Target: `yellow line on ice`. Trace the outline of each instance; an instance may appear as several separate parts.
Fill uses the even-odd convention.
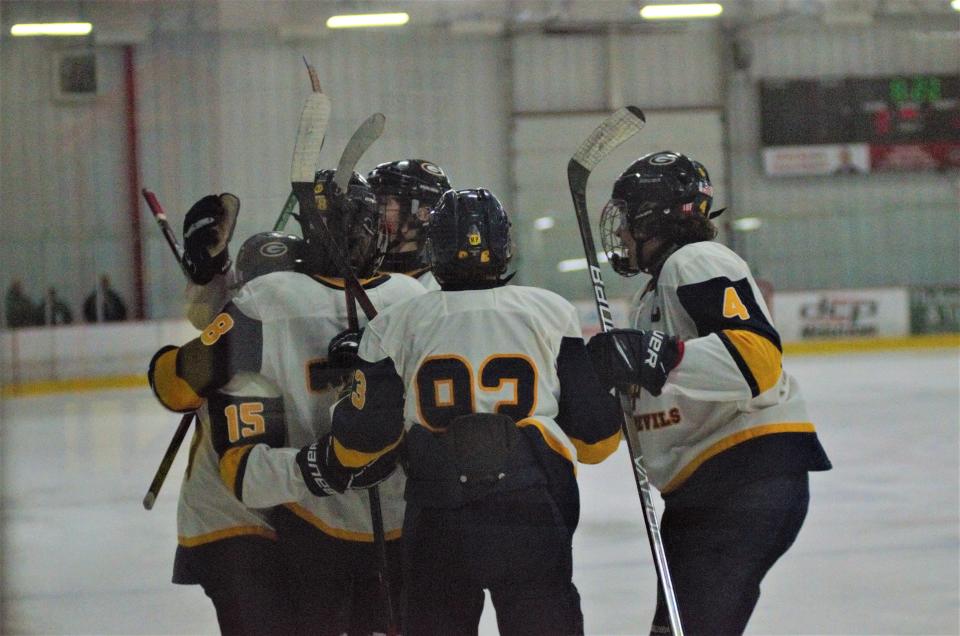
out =
[[[894,350],[901,349],[947,348],[960,347],[960,332],[949,334],[931,334],[900,337],[861,339],[799,341],[784,343],[784,353],[792,355],[817,354],[826,354]]]
[[[66,392],[96,391],[110,389],[141,388],[148,385],[146,376],[142,374],[132,375],[110,376],[86,378],[75,378],[59,380],[28,382],[0,387],[0,397],[5,398],[32,396]]]
[[[892,338],[880,338],[856,340],[821,340],[784,343],[784,353],[790,355],[829,354],[908,349],[947,348],[960,348],[960,333],[922,335]],[[0,387],[0,398],[25,397],[57,393],[95,391],[110,389],[141,388],[148,384],[144,373],[134,375],[124,375],[28,382],[8,385]]]

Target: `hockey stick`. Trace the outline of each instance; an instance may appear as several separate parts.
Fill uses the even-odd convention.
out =
[[[381,113],[375,113],[366,119],[353,134],[345,147],[338,163],[334,179],[341,193],[346,193],[351,176],[360,158],[382,134],[385,124],[385,116]]]
[[[336,269],[343,274],[350,328],[359,327],[355,308],[351,308],[355,299],[363,310],[368,320],[372,320],[377,314],[376,310],[329,230],[324,219],[317,212],[314,191],[315,166],[319,150],[315,129],[302,119],[311,115],[309,98],[304,108],[296,140],[291,170],[291,186],[299,204],[300,214],[317,220],[316,226],[321,235]],[[383,132],[385,117],[377,112],[365,121],[352,136],[341,156],[334,179],[341,192],[345,193],[355,166],[362,155]],[[384,596],[389,624],[388,633],[392,635],[398,633],[390,591],[384,529],[378,486],[373,486],[369,491],[371,518],[375,544],[380,562],[380,582],[384,587]]]
[[[184,265],[184,249],[179,243],[155,194],[146,188],[142,188],[142,194],[148,205],[163,235],[167,242],[184,274],[189,277]]]
[[[147,510],[151,510],[154,504],[171,466],[195,416],[195,412],[184,414],[177,428],[159,465],[147,492],[142,501],[143,507]]]
[[[326,105],[320,107],[320,114],[313,113],[314,120],[313,125],[322,132],[313,132],[320,135],[320,150],[322,148],[325,137],[325,132],[328,126],[331,107],[330,100],[323,93],[316,70],[304,57],[303,60],[308,72],[313,93],[322,95]],[[297,199],[293,192],[291,191],[273,227],[273,231],[283,231],[297,204]],[[316,153],[319,157],[319,148]]]
[[[615,328],[599,266],[586,203],[586,185],[592,170],[617,147],[638,132],[645,123],[645,117],[641,110],[633,105],[618,110],[606,118],[579,147],[568,163],[568,182],[591,278],[597,310],[603,333]],[[659,582],[667,607],[671,631],[674,636],[682,636],[683,632],[678,608],[644,462],[637,429],[630,425],[632,407],[627,396],[618,394],[624,413],[622,430],[627,443],[648,537]]]
[[[399,632],[394,609],[388,573],[389,569],[387,557],[385,532],[382,515],[382,508],[378,486],[375,485],[367,490],[368,494],[375,548],[379,562],[379,580],[384,596],[383,600],[386,606],[388,622],[387,636],[396,636]],[[359,330],[359,326],[354,295],[350,289],[345,287],[349,329]],[[373,319],[376,315],[376,309],[369,313],[365,311],[368,321]]]
[[[151,510],[173,462],[195,416],[195,413],[188,413],[183,416],[155,473],[147,492],[142,501],[143,507],[147,510]],[[156,220],[159,227],[185,275],[188,275],[183,264],[183,256],[184,250],[177,240],[162,208],[154,193],[144,187],[142,194]]]

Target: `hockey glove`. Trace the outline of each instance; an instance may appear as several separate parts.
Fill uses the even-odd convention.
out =
[[[360,343],[363,333],[363,329],[357,330],[352,330],[348,329],[341,332],[331,339],[328,348],[328,361],[331,367],[337,367],[343,369],[352,369],[356,367],[358,359],[358,352]]]
[[[303,447],[297,455],[296,460],[307,488],[316,496],[321,497],[342,493],[349,489],[368,489],[387,479],[396,468],[398,457],[398,450],[394,448],[367,465],[360,467],[346,467],[338,460],[333,445],[333,436],[329,433],[309,446]]]
[[[354,331],[348,329],[341,332],[332,338],[328,346],[328,355],[327,359],[311,365],[309,369],[311,388],[318,391],[340,386],[345,384],[349,378],[359,359],[357,353],[362,335],[362,330]]]
[[[184,266],[194,284],[206,286],[217,274],[225,274],[231,265],[227,247],[234,230],[241,202],[234,194],[225,193],[220,195],[209,195],[196,202],[190,209],[185,217],[183,231],[184,253]]]
[[[629,329],[616,329],[595,335],[586,346],[599,379],[607,387],[615,387],[622,390],[628,389],[630,385],[639,385],[655,396],[660,395],[668,375],[681,361],[684,349],[683,340],[659,331],[644,331]]]

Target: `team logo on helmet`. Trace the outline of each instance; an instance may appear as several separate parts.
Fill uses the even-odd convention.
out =
[[[445,175],[439,167],[432,163],[424,161],[420,165],[421,169],[430,174],[437,177],[445,177]]]
[[[480,232],[476,225],[472,225],[469,230],[467,236],[468,241],[469,245],[474,246],[479,246],[482,240]]]
[[[675,154],[669,153],[662,153],[653,156],[649,160],[650,164],[661,165],[669,165],[674,163],[678,160]]]
[[[288,247],[284,243],[277,241],[271,241],[261,246],[259,250],[260,254],[266,257],[275,258],[282,256],[288,252]]]

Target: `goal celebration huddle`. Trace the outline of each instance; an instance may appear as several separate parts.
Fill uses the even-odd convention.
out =
[[[151,204],[186,277],[187,317],[200,333],[193,340],[161,347],[149,362],[148,379],[158,402],[184,418],[144,504],[151,506],[183,434],[196,421],[178,504],[174,583],[200,585],[212,602],[223,634],[476,634],[487,591],[502,635],[583,634],[585,621],[574,577],[578,563],[571,544],[581,515],[576,465],[603,462],[625,442],[638,494],[637,514],[645,523],[659,586],[635,593],[658,595],[653,624],[635,629],[656,634],[740,634],[759,600],[761,580],[796,539],[808,511],[808,472],[831,469],[795,379],[783,367],[780,337],[747,262],[715,239],[713,189],[706,166],[686,154],[665,149],[640,156],[604,187],[611,195],[592,228],[584,196],[592,168],[642,128],[645,117],[633,106],[609,116],[572,156],[567,173],[603,331],[584,343],[578,312],[570,301],[549,290],[515,284],[513,215],[494,191],[421,158],[382,161],[365,176],[353,168],[384,127],[383,115],[370,117],[352,138],[336,167],[317,166],[331,105],[312,75],[315,86],[304,107],[293,155],[290,186],[299,211],[285,210],[272,231],[247,236],[234,256],[229,246],[242,202],[230,193],[203,196],[185,213],[181,247],[154,199]],[[592,233],[596,232],[614,273],[637,280],[629,327],[612,324]],[[663,494],[663,517],[653,509],[651,486]],[[301,231],[285,230],[291,215]]]

